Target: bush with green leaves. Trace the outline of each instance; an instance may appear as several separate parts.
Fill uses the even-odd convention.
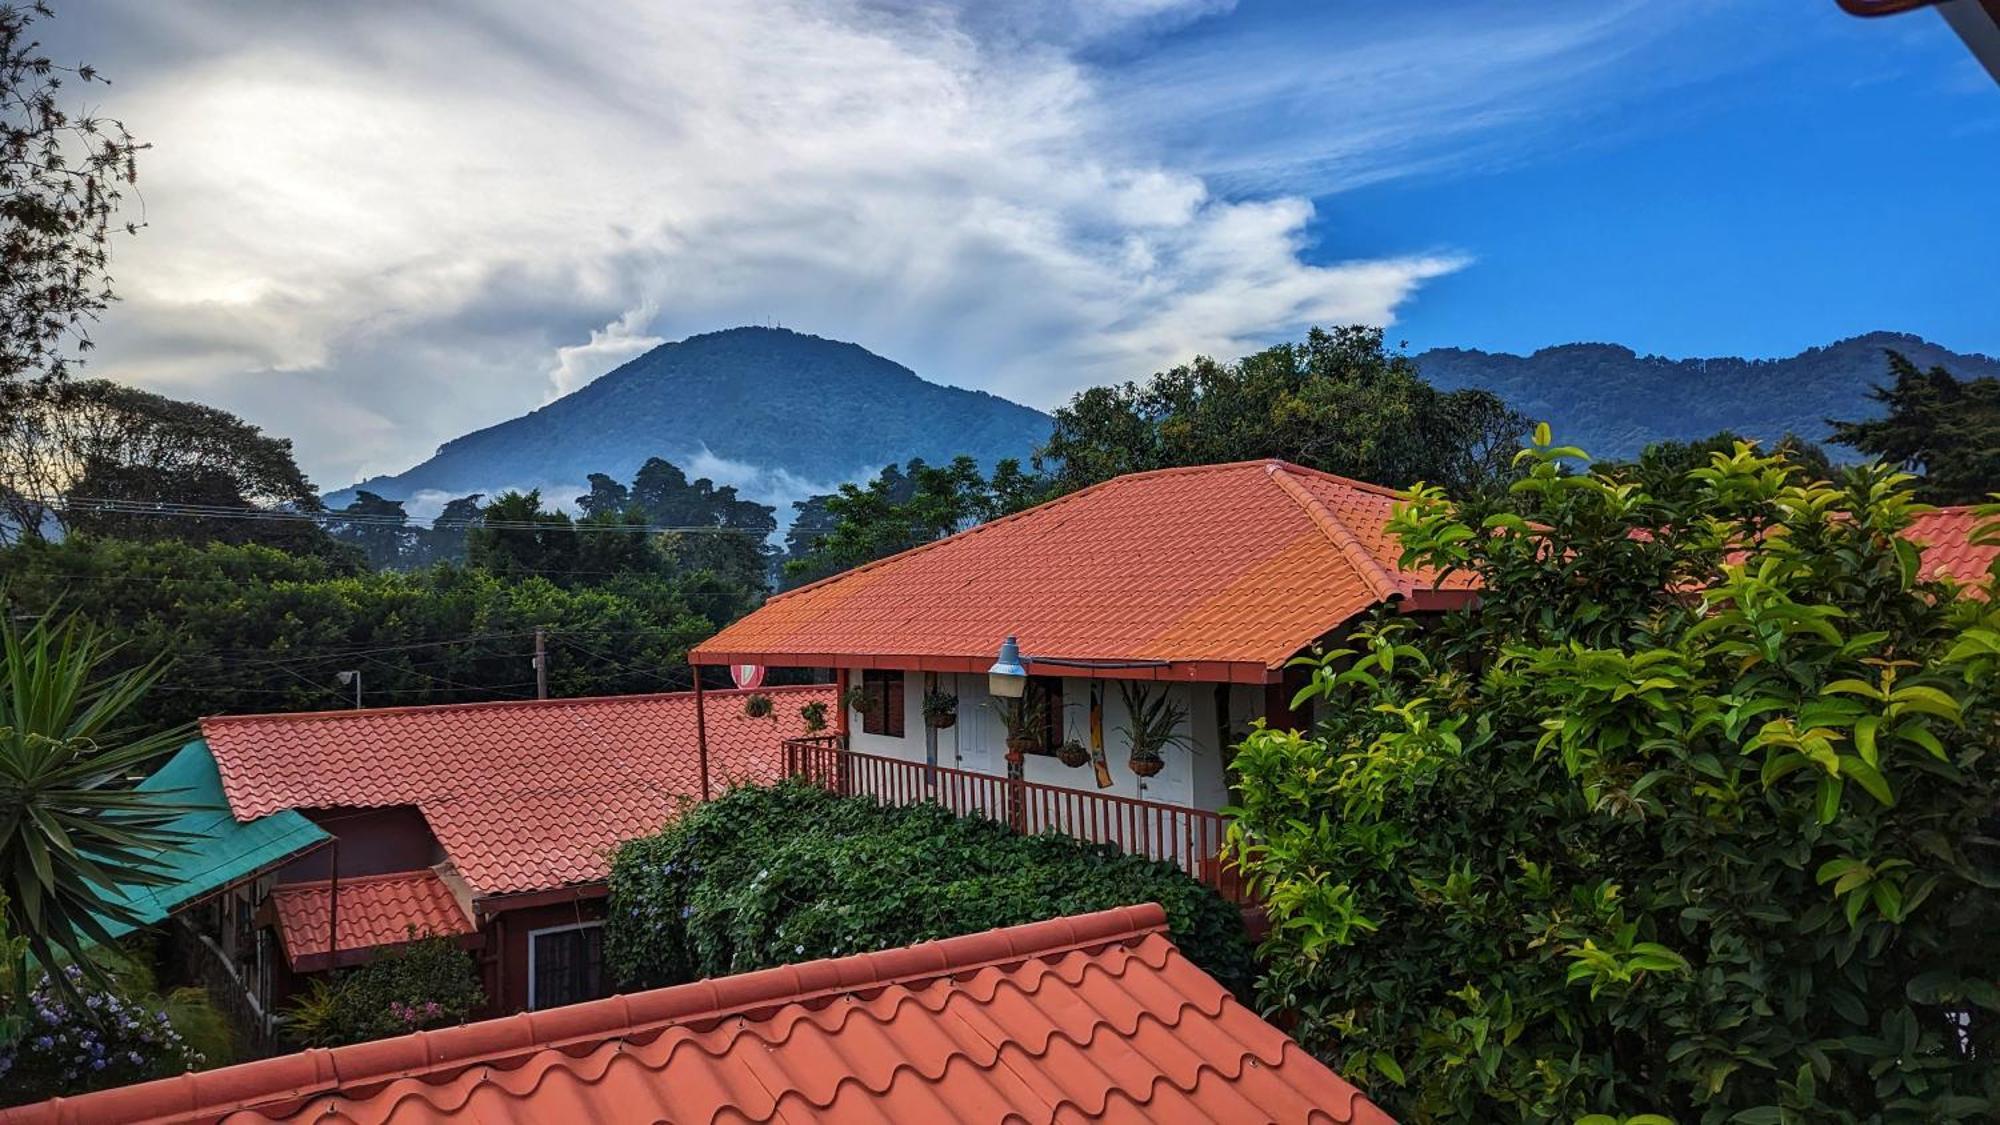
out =
[[[690,809],[663,833],[622,844],[612,863],[606,939],[607,963],[626,986],[649,987],[821,958],[866,952],[1067,915],[1147,902],[1164,905],[1174,941],[1189,958],[1232,988],[1246,989],[1251,971],[1240,911],[1174,866],[1056,835],[1023,836],[980,818],[960,818],[933,804],[888,808],[865,798],[841,797],[798,781],[738,789]]]
[[[154,996],[135,996],[101,986],[72,964],[58,977],[45,976],[24,998],[25,1024],[18,1038],[0,1051],[0,1102],[18,1103],[121,1085],[176,1074],[202,1066],[206,1060],[174,1025],[173,1013]]]
[[[1272,909],[1260,995],[1307,1047],[1408,1121],[1611,1118],[1735,1123],[1991,1120],[2000,1112],[1994,934],[2000,934],[2000,762],[1994,756],[2000,601],[1920,578],[1920,551],[1902,534],[1916,513],[1905,476],[1871,466],[1825,484],[1745,445],[1716,456],[1663,496],[1620,476],[1571,471],[1581,452],[1550,447],[1542,429],[1506,510],[1485,516],[1420,487],[1392,519],[1406,562],[1477,575],[1482,604],[1429,623],[1385,613],[1315,663],[1303,695],[1322,718],[1310,734],[1258,728],[1233,760],[1241,788],[1230,843]]]
[[[364,965],[344,972],[334,979],[316,978],[308,992],[295,1001],[287,1015],[288,1035],[307,1046],[336,1046],[462,1023],[486,1002],[472,957],[447,937],[427,937],[391,950]]]

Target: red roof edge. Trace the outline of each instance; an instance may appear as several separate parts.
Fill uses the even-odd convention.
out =
[[[969,973],[985,968],[1129,942],[1167,929],[1164,908],[1150,903],[1020,925],[894,949],[791,965],[342,1047],[323,1048],[0,1111],[0,1121],[84,1125],[215,1118],[260,1105],[296,1102],[336,1088],[348,1091],[422,1072],[462,1069],[544,1049],[621,1037],[672,1024],[703,1022],[784,1004]]]
[[[1400,580],[1361,542],[1356,534],[1315,496],[1292,476],[1283,462],[1272,462],[1266,467],[1267,476],[1289,496],[1319,528],[1325,536],[1342,554],[1369,586],[1379,600],[1400,600],[1407,593],[1406,584]]]
[[[621,704],[654,700],[694,699],[695,692],[690,690],[594,696],[407,705],[390,707],[347,708],[311,711],[235,714],[204,716],[198,721],[204,733],[212,726],[226,726],[251,722],[355,719],[361,717],[414,713],[433,713],[446,711],[551,708],[582,705]],[[829,690],[825,683],[747,688],[706,689],[703,694],[713,697],[747,696],[753,694],[782,695],[801,692]]]

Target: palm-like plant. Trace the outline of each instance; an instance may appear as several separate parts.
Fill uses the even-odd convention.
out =
[[[1131,751],[1128,765],[1141,777],[1150,777],[1159,772],[1164,763],[1163,751],[1171,746],[1189,746],[1191,741],[1179,729],[1188,717],[1187,709],[1173,699],[1164,688],[1156,695],[1143,684],[1135,681],[1120,681],[1120,690],[1131,723],[1120,731],[1128,738]]]
[[[161,858],[187,838],[166,826],[190,809],[133,788],[141,769],[185,741],[186,728],[147,732],[134,709],[160,674],[157,666],[100,675],[113,648],[75,618],[44,618],[25,629],[0,618],[0,888],[7,927],[26,940],[26,954],[46,968],[66,959],[97,973],[91,949],[113,941],[104,922],[135,926],[142,922],[116,893],[116,887],[166,885]]]

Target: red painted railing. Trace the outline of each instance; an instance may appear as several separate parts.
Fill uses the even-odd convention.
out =
[[[1125,852],[1173,862],[1235,903],[1248,900],[1238,871],[1220,859],[1226,824],[1217,812],[1042,784],[990,774],[847,750],[840,735],[823,735],[784,741],[785,772],[842,794],[868,796],[890,806],[932,801],[960,816],[981,816],[1023,833],[1058,832],[1089,842],[1112,845]]]

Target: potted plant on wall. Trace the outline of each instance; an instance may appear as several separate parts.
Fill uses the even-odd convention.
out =
[[[839,701],[841,706],[844,710],[861,714],[865,716],[870,712],[870,701],[868,693],[859,685],[848,687],[840,696]]]
[[[1120,730],[1129,739],[1130,753],[1128,765],[1137,776],[1145,778],[1157,775],[1164,766],[1163,753],[1169,746],[1188,746],[1187,737],[1179,729],[1187,717],[1187,710],[1163,690],[1156,695],[1147,687],[1137,681],[1120,681],[1120,688],[1130,725]]]
[[[933,689],[926,693],[922,702],[922,712],[924,721],[927,726],[934,729],[945,729],[955,726],[958,700],[955,694]]]
[[[1046,726],[1046,706],[1041,697],[1024,697],[998,709],[1006,732],[1006,761],[1013,766],[1021,764],[1028,753],[1037,753],[1043,750],[1044,731]]]
[[[743,708],[743,712],[746,717],[757,719],[770,718],[774,712],[774,704],[772,699],[769,695],[759,692],[746,697]]]
[[[827,728],[827,707],[824,701],[816,700],[800,706],[800,714],[807,734],[817,734]]]

